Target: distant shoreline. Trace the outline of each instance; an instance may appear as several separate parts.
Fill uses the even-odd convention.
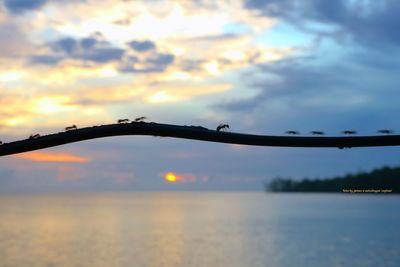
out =
[[[360,172],[356,174],[352,174],[326,179],[310,179],[306,178],[299,181],[294,180],[290,178],[276,178],[266,185],[265,190],[271,192],[277,192],[320,193],[334,193],[357,194],[400,194],[400,167],[393,168],[389,167],[382,167],[384,168],[375,169],[369,172]]]

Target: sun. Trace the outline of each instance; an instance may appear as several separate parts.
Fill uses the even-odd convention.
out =
[[[170,172],[169,172],[167,173],[166,173],[164,178],[165,178],[166,181],[171,182],[172,182],[172,183],[177,181],[178,179],[178,178],[174,173]]]

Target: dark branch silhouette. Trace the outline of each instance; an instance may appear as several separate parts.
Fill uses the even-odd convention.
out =
[[[334,147],[339,148],[362,147],[385,146],[400,146],[400,135],[359,136],[343,136],[337,137],[315,136],[273,136],[245,134],[212,130],[199,126],[181,126],[175,125],[143,122],[141,123],[116,124],[88,127],[42,136],[36,134],[27,139],[8,143],[3,143],[0,147],[0,156],[8,155],[46,148],[85,140],[114,136],[133,135],[143,135],[169,137],[234,144],[261,146],[294,147]]]

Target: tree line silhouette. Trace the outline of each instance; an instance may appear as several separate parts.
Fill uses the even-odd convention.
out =
[[[343,192],[347,190],[392,190],[391,193],[400,193],[400,167],[384,167],[376,169],[369,172],[359,172],[355,174],[348,174],[343,176],[339,176],[328,179],[311,179],[307,178],[297,181],[290,178],[284,178],[278,177],[272,180],[270,183],[266,184],[266,190],[273,192]]]

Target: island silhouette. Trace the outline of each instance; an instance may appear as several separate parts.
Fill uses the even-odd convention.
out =
[[[291,192],[338,193],[393,193],[400,194],[400,167],[385,167],[375,169],[368,172],[362,172],[329,178],[317,178],[315,179],[305,178],[301,180],[297,180],[290,178],[285,178],[279,177],[275,178],[270,182],[265,185],[265,190],[271,192]]]

